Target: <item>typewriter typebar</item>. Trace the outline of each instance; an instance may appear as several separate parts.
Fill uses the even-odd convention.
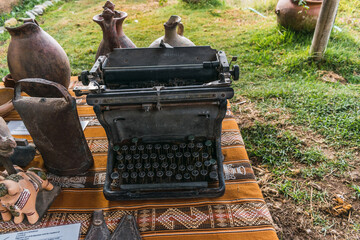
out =
[[[109,143],[104,195],[109,200],[123,200],[210,197],[217,197],[224,194],[225,186],[223,167],[223,156],[221,152],[221,127],[227,108],[227,100],[233,97],[234,91],[230,86],[232,78],[236,80],[239,74],[237,65],[231,71],[224,52],[214,50],[209,47],[179,47],[177,48],[154,48],[116,49],[107,56],[101,56],[90,71],[84,71],[79,78],[86,85],[73,89],[77,95],[87,94],[87,103],[94,106],[94,110],[107,135]]]

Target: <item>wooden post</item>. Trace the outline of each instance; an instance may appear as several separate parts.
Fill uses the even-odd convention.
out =
[[[310,51],[310,55],[316,60],[321,60],[328,44],[328,43],[335,19],[339,3],[340,0],[324,0],[321,8],[319,16],[314,34]]]

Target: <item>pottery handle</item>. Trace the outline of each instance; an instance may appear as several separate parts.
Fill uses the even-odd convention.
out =
[[[184,30],[184,26],[180,21],[178,24],[177,34],[181,36],[183,36]]]
[[[21,98],[21,96],[22,88],[29,89],[36,89],[43,88],[47,90],[45,94],[33,96],[34,97],[38,97],[63,98],[68,102],[72,103],[73,102],[73,98],[68,91],[64,86],[58,83],[39,78],[26,78],[28,79],[23,79],[17,82],[15,86],[14,100]]]

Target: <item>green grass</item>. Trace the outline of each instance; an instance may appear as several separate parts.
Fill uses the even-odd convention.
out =
[[[307,165],[311,165],[322,162],[326,159],[318,150],[310,148],[304,148],[304,144],[296,137],[291,132],[279,130],[274,126],[257,123],[252,128],[243,128],[242,133],[251,159],[259,160],[262,164],[266,164],[272,166],[290,167],[295,162],[303,163]]]

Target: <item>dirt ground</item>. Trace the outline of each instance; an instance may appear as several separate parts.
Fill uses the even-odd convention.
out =
[[[21,1],[19,0],[0,0],[0,13],[5,13],[3,12],[9,13],[11,11],[12,7],[13,6],[19,2]]]
[[[287,240],[320,239],[360,239],[359,229],[354,228],[360,220],[360,216],[358,212],[360,205],[359,199],[355,197],[353,191],[348,187],[353,183],[358,184],[360,181],[360,168],[356,167],[349,172],[340,177],[329,174],[322,179],[305,179],[300,176],[300,169],[307,167],[300,163],[294,163],[293,169],[294,173],[290,180],[295,180],[304,186],[311,186],[309,191],[312,199],[313,191],[328,192],[328,198],[323,201],[315,201],[310,200],[310,204],[296,203],[292,198],[287,198],[272,186],[279,181],[279,176],[273,173],[264,165],[256,159],[250,159],[257,179],[274,221],[274,224],[279,238]],[[241,106],[235,115],[240,129],[250,127],[256,122],[269,123],[275,125],[279,128],[292,131],[300,139],[307,145],[312,146],[316,145],[322,147],[324,153],[328,159],[334,158],[335,153],[333,149],[325,144],[325,140],[319,135],[311,131],[305,132],[290,124],[288,124],[289,114],[273,108],[273,112],[277,112],[278,118],[274,121],[266,121],[264,115],[260,111],[256,109],[256,105],[247,99],[240,99]],[[341,206],[340,208],[351,205],[351,210],[338,215],[334,212],[334,208]],[[350,164],[354,166],[360,159],[356,158]],[[317,224],[323,220],[324,224]],[[283,175],[284,179],[290,178]]]

